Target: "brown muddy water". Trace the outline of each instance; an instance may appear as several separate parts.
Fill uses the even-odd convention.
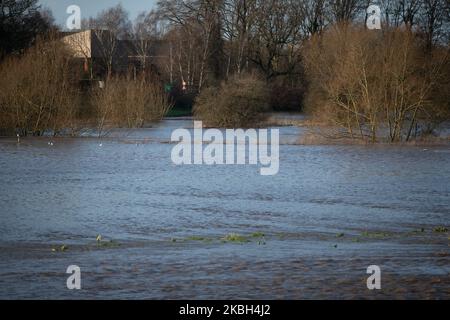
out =
[[[27,138],[18,143],[13,139],[0,139],[0,299],[128,299],[350,299],[415,298],[450,299],[450,222],[450,146],[304,146],[291,144],[302,134],[300,127],[281,127],[280,170],[277,176],[260,176],[258,166],[174,166],[170,157],[173,145],[168,143],[172,129],[192,126],[191,120],[168,120],[150,129],[125,131],[117,130],[102,139],[87,137],[73,139]],[[377,264],[381,269],[381,290],[369,291],[366,286],[366,268]],[[81,269],[82,290],[68,290],[66,285],[68,265],[78,265]],[[100,233],[102,241],[95,241]]]

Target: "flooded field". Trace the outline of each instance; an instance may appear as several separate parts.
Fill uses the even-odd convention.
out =
[[[450,196],[450,146],[306,146],[293,144],[303,132],[301,128],[281,127],[280,170],[276,176],[260,176],[258,166],[174,166],[170,157],[173,145],[169,143],[171,132],[178,127],[192,127],[192,120],[166,120],[154,128],[128,131],[116,131],[101,139],[87,137],[74,139],[27,138],[18,143],[13,139],[0,139],[0,299],[91,299],[126,298],[147,299],[352,299],[410,298],[450,299]],[[369,291],[366,285],[367,269],[371,265],[379,265],[382,273],[382,290]],[[68,290],[66,285],[68,265],[77,265],[81,268],[82,290]]]

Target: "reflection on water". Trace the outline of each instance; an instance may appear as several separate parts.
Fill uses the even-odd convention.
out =
[[[437,226],[450,227],[450,147],[348,146],[297,146],[292,144],[302,131],[294,127],[281,128],[280,171],[276,176],[260,176],[258,166],[174,166],[169,159],[172,145],[168,143],[172,129],[193,126],[190,120],[164,121],[152,129],[114,131],[106,138],[55,139],[50,147],[47,138],[23,140],[19,146],[12,140],[0,139],[0,298],[307,298],[449,298],[450,244],[448,232],[432,232]],[[374,263],[382,268],[382,291],[369,292],[366,287],[366,268]],[[75,292],[66,289],[66,267],[73,264],[81,266],[83,290]],[[100,245],[94,240],[98,234],[115,241],[117,246]],[[230,233],[243,235],[245,242],[227,242],[222,239]],[[69,250],[53,252],[51,248],[66,244]]]

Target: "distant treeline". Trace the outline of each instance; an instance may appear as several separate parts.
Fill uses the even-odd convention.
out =
[[[32,132],[71,127],[84,115],[101,128],[105,123],[124,126],[138,126],[149,120],[160,118],[171,105],[162,89],[164,83],[179,88],[186,88],[193,100],[195,116],[215,126],[255,126],[262,119],[261,113],[270,110],[306,110],[317,125],[334,129],[326,133],[371,141],[387,138],[391,142],[408,140],[432,132],[440,123],[449,119],[449,80],[450,3],[445,0],[378,0],[381,11],[381,30],[367,30],[366,25],[368,0],[167,0],[158,2],[153,10],[141,14],[131,22],[126,11],[120,4],[82,22],[83,28],[108,29],[118,39],[132,39],[139,59],[144,67],[149,62],[157,67],[160,82],[148,81],[146,77],[126,76],[118,77],[109,71],[104,89],[84,92],[78,87],[76,71],[70,68],[70,54],[51,41],[30,40],[7,50],[0,72],[5,86],[0,101],[1,112],[0,127],[24,129]],[[40,57],[44,45],[55,52],[54,58]],[[36,1],[5,1],[2,5],[21,3],[36,8]],[[51,68],[45,71],[31,63],[39,58]],[[15,19],[25,18],[31,11],[23,11]],[[54,88],[42,88],[41,82]],[[115,48],[111,44],[103,43],[104,47]],[[31,71],[21,72],[25,66]],[[78,111],[82,104],[84,112]]]

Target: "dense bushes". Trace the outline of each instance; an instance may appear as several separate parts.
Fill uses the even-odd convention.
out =
[[[450,64],[448,47],[426,48],[413,32],[407,28],[385,29],[381,31],[373,31],[353,25],[346,24],[329,28],[307,39],[302,47],[302,80],[291,78],[267,80],[261,80],[254,74],[235,75],[215,86],[205,87],[194,101],[194,116],[209,127],[250,127],[260,125],[267,110],[299,110],[304,104],[315,121],[326,125],[333,135],[360,139],[373,142],[386,139],[392,142],[409,140],[417,136],[432,133],[437,126],[450,118]],[[164,91],[162,83],[133,76],[113,76],[106,80],[103,87],[84,89],[79,80],[81,76],[73,69],[71,55],[59,40],[40,41],[20,57],[9,57],[0,66],[0,127],[1,131],[41,134],[48,131],[57,134],[65,129],[73,129],[88,123],[92,127],[96,126],[101,130],[105,127],[140,127],[149,122],[161,119],[172,106],[171,99]],[[192,96],[180,91],[178,97],[193,99],[195,91],[191,89]],[[307,91],[305,102],[302,98]]]
[[[1,89],[0,100],[0,127],[4,129],[18,130],[39,135],[47,130],[51,130],[55,133],[64,128],[71,127],[79,104],[79,92],[77,86],[77,75],[73,73],[70,67],[70,55],[59,41],[50,40],[40,41],[21,57],[10,57],[3,62],[0,67],[0,85]]]
[[[150,121],[160,120],[170,109],[171,104],[160,83],[141,79],[133,80],[129,77],[118,77],[109,79],[103,89],[97,86],[93,89],[84,88],[80,81],[80,75],[72,64],[71,54],[59,40],[53,38],[40,41],[20,57],[11,57],[0,63],[0,124],[1,134],[11,135],[15,133],[39,135],[49,133],[56,135],[60,133],[75,133],[77,129],[87,123],[91,126],[94,122],[101,130],[104,126],[139,127]]]
[[[99,129],[101,129],[106,125],[132,128],[135,127],[142,127],[145,123],[162,119],[171,108],[171,104],[167,95],[159,83],[141,79],[133,80],[129,77],[113,77],[107,81],[104,87],[94,89],[93,94],[93,104],[97,112]]]
[[[386,138],[392,142],[409,140],[415,135],[425,131],[424,128],[448,118],[445,111],[449,107],[443,96],[449,90],[442,85],[444,67],[448,64],[448,52],[438,49],[426,51],[411,31],[398,29],[379,32],[351,26],[334,27],[323,34],[310,40],[305,51],[304,59],[306,63],[307,75],[311,83],[307,100],[307,106],[314,119],[343,130],[339,131],[341,135],[375,142],[381,138]]]
[[[264,112],[268,110],[269,94],[265,82],[252,75],[245,75],[247,76],[235,77],[223,83],[218,87],[211,87],[204,89],[196,99],[194,107],[194,116],[203,121],[206,126],[234,128],[243,128],[258,125],[260,121],[264,118]]]

